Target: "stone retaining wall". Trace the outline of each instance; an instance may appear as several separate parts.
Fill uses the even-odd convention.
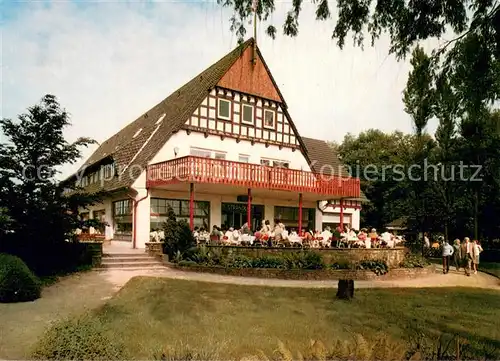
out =
[[[146,247],[145,252],[150,256],[158,257],[162,257],[163,253],[163,242],[146,242],[145,245]]]
[[[320,254],[326,264],[330,264],[347,260],[353,262],[358,262],[364,260],[382,260],[386,262],[389,268],[398,268],[404,257],[407,252],[407,248],[400,247],[396,248],[376,248],[372,249],[360,248],[331,248],[311,249],[309,250]],[[210,249],[221,249],[222,252],[231,252],[253,258],[256,258],[268,255],[285,255],[291,252],[299,252],[298,248],[258,247],[224,246],[205,246]]]
[[[378,277],[374,272],[362,270],[301,270],[266,269],[248,268],[242,269],[218,267],[213,267],[197,265],[181,266],[177,264],[168,264],[170,267],[184,271],[208,273],[233,276],[275,279],[300,280],[337,280],[342,279],[365,280],[381,280],[410,279],[428,276],[436,273],[436,268],[432,266],[424,268],[396,268],[392,269],[386,274]]]
[[[101,265],[102,261],[103,247],[103,242],[101,241],[81,241],[80,243],[85,245],[86,249],[87,249],[86,252],[90,253],[92,257],[92,266],[96,267],[97,266]]]

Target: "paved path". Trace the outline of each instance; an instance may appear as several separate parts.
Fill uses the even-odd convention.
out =
[[[337,288],[337,281],[327,280],[316,281],[310,280],[305,281],[299,280],[266,279],[256,278],[231,276],[203,273],[188,272],[167,268],[163,270],[139,271],[113,270],[98,272],[109,282],[118,285],[123,285],[131,278],[138,275],[198,281],[232,284],[283,287],[316,288]],[[431,276],[414,279],[410,279],[379,281],[375,280],[365,281],[356,281],[356,288],[393,288],[397,287],[401,288],[444,287],[472,287],[479,288],[496,289],[500,291],[500,279],[485,273],[480,272],[476,275],[466,277],[463,272],[451,271],[447,274],[437,273]],[[441,269],[437,265],[436,269]]]
[[[10,304],[0,304],[0,359],[26,359],[33,345],[43,332],[52,322],[82,313],[87,310],[95,308],[103,304],[134,276],[147,276],[242,285],[259,285],[285,287],[320,288],[336,288],[337,281],[305,281],[247,278],[200,273],[186,272],[166,268],[157,270],[141,271],[112,270],[87,272],[64,277],[57,283],[44,289],[41,298],[33,302]],[[467,277],[461,272],[451,271],[446,275],[438,273],[429,277],[412,280],[386,281],[356,281],[356,288],[427,287],[474,287],[500,290],[500,279],[490,275],[481,273]]]

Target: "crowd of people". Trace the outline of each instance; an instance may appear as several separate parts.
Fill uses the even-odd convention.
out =
[[[251,245],[287,247],[332,248],[394,248],[405,240],[401,237],[397,236],[387,231],[379,235],[375,229],[368,230],[364,229],[357,231],[353,229],[337,227],[333,232],[328,225],[323,231],[313,230],[298,232],[293,228],[288,229],[279,219],[275,219],[273,226],[269,220],[262,221],[261,228],[254,233],[246,222],[241,228],[235,229],[234,227],[222,228],[215,225],[210,233],[206,229],[195,228],[193,234],[198,243],[204,244],[205,243],[227,245]]]
[[[466,275],[470,276],[472,271],[477,274],[478,267],[480,260],[480,254],[483,250],[479,241],[477,240],[471,241],[467,236],[462,243],[459,239],[454,239],[453,245],[450,245],[443,237],[439,237],[442,244],[443,274],[448,274],[450,267],[451,260],[458,272],[463,267]]]

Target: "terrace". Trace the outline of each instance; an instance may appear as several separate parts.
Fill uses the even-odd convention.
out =
[[[172,184],[186,183],[211,184],[227,185],[252,189],[262,189],[276,191],[284,191],[308,194],[320,200],[334,198],[356,198],[360,196],[360,179],[349,177],[343,177],[327,174],[323,174],[280,167],[274,167],[216,159],[191,156],[187,156],[151,165],[147,168],[147,188]]]

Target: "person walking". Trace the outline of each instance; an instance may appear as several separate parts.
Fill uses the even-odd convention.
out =
[[[462,248],[461,243],[459,239],[455,239],[453,246],[454,251],[453,254],[453,260],[457,271],[459,271],[460,267],[460,265],[462,262],[463,257],[462,256]]]
[[[480,260],[480,254],[483,250],[478,240],[474,240],[473,243],[473,264],[474,274],[477,274],[479,262]]]
[[[443,240],[442,259],[443,257],[443,274],[447,274],[449,272],[451,255],[452,256],[454,252],[453,246],[449,245],[449,244],[447,240]]]
[[[471,270],[471,266],[473,258],[473,254],[474,250],[473,249],[473,245],[470,241],[469,237],[465,237],[464,242],[462,245],[462,251],[465,273],[468,276],[470,276]]]

